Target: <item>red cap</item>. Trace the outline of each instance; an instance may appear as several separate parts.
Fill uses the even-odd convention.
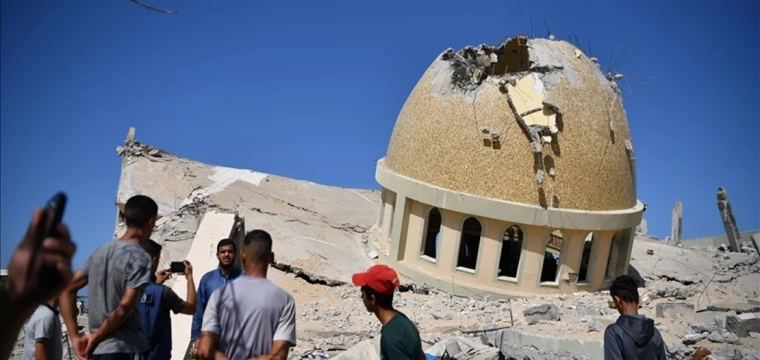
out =
[[[381,264],[370,267],[367,272],[357,273],[352,276],[352,282],[357,286],[367,286],[380,294],[391,295],[400,284],[400,283],[397,273],[391,268],[386,265]]]

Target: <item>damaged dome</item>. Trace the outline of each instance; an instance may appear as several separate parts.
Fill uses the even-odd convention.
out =
[[[390,170],[423,182],[455,191],[538,206],[587,210],[620,210],[636,206],[635,160],[626,116],[614,77],[607,77],[600,70],[596,61],[568,42],[519,36],[496,47],[482,45],[458,50],[448,49],[435,59],[412,91],[398,117],[388,149],[386,163]]]

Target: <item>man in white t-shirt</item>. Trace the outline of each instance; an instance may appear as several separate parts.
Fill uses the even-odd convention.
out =
[[[221,354],[232,360],[255,358],[259,356],[263,358],[275,360],[286,360],[290,348],[296,344],[296,312],[294,299],[291,295],[266,278],[268,267],[274,260],[271,236],[264,230],[253,230],[246,235],[241,253],[244,274],[233,281],[214,291],[207,304],[203,319],[197,354],[200,359],[219,359]]]

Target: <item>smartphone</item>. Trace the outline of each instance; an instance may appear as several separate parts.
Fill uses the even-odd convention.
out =
[[[39,232],[36,238],[33,250],[32,259],[36,259],[42,248],[44,240],[48,237],[55,234],[56,230],[62,219],[67,201],[67,196],[63,192],[59,192],[52,196],[45,205],[45,212],[42,217]],[[60,274],[53,270],[44,268],[42,273],[36,276],[40,276],[42,283],[37,287],[40,289],[45,288],[47,283],[54,283],[59,280]],[[33,276],[32,269],[35,262],[29,262],[27,274],[30,282]],[[33,297],[38,295],[32,294]]]
[[[174,274],[184,274],[186,268],[184,262],[171,262],[170,267],[170,272]]]
[[[62,219],[67,201],[67,196],[62,192],[58,192],[46,203],[45,208],[48,213],[45,219],[48,221],[46,229],[47,231],[46,235],[53,235],[56,230]],[[44,240],[44,237],[41,239]]]

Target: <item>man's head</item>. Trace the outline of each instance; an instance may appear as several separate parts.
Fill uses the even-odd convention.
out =
[[[158,214],[158,206],[156,202],[149,197],[142,195],[137,195],[132,197],[126,202],[123,213],[124,220],[128,229],[140,229],[145,241],[151,236]]]
[[[244,265],[248,264],[255,265],[262,265],[265,267],[269,266],[274,260],[274,254],[272,251],[272,239],[269,233],[263,230],[257,229],[247,233],[244,239],[244,244],[242,254],[242,261]]]
[[[610,289],[610,293],[614,305],[620,314],[627,312],[637,312],[639,300],[638,288],[634,279],[627,275],[623,275],[615,279]]]
[[[232,240],[228,239],[224,239],[218,242],[217,249],[217,258],[219,262],[221,267],[226,268],[232,267],[234,264],[236,254],[236,245]]]
[[[392,309],[393,294],[400,283],[397,273],[391,268],[385,265],[376,265],[369,268],[367,272],[353,274],[352,279],[353,284],[361,287],[361,295],[365,306],[369,312],[377,313],[379,309],[384,309],[388,310]]]
[[[162,249],[162,246],[150,239],[149,239],[142,244],[144,250],[150,255],[152,262],[152,273],[155,274],[158,268],[160,258]]]

